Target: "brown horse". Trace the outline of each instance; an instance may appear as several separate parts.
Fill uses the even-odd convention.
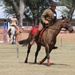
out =
[[[37,40],[35,40],[35,41],[37,45],[37,50],[36,50],[34,63],[37,63],[37,58],[39,50],[40,52],[41,46],[44,46],[45,48],[46,55],[40,62],[41,65],[47,58],[47,64],[49,67],[50,63],[50,59],[49,61],[50,57],[50,55],[49,55],[51,52],[53,48],[56,43],[56,38],[62,28],[64,28],[70,32],[74,31],[73,30],[73,26],[72,28],[71,23],[70,25],[66,19],[62,20],[60,20],[55,23],[54,25],[47,28],[45,30],[42,35],[43,36],[39,36]],[[25,63],[29,62],[28,61],[28,58],[30,51],[32,45],[29,44],[33,37],[32,33],[30,31],[30,33],[27,39],[19,41],[19,44],[27,45],[28,43],[27,57],[26,55]]]

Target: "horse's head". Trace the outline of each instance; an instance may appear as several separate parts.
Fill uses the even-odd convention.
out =
[[[64,28],[70,32],[70,33],[74,31],[73,27],[69,22],[67,18],[66,18],[61,21],[63,21],[62,26]]]

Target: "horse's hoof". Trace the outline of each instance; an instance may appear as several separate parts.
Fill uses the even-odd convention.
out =
[[[36,62],[38,61],[34,61],[34,64],[38,63]]]
[[[10,44],[15,44],[13,42]]]
[[[50,64],[47,64],[47,66],[50,66]]]
[[[36,62],[33,63],[36,64]]]
[[[50,66],[50,61],[48,59],[47,64],[47,66]]]
[[[24,62],[27,63],[27,61]]]
[[[13,43],[11,44],[15,44],[17,43]]]
[[[40,61],[39,64],[42,64],[44,62]]]

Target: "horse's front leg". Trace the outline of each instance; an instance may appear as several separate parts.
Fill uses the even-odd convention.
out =
[[[46,45],[45,49],[46,53],[47,63],[48,66],[50,66],[50,60],[49,49],[49,45]]]
[[[47,53],[46,55],[40,62],[41,65],[47,58],[51,59],[50,58],[50,57],[51,56],[47,57]],[[49,45],[49,55],[50,53],[52,50],[52,49]],[[48,63],[50,63],[49,60]]]
[[[41,46],[39,45],[37,45],[37,49],[35,55],[35,59],[34,63],[37,63],[37,57],[39,52],[41,48]]]
[[[31,46],[29,43],[28,47],[26,59],[25,58],[25,63],[29,62],[28,61],[28,57],[30,52]]]
[[[15,45],[16,41],[16,36],[14,36],[13,38],[13,42]]]
[[[46,60],[47,56],[46,56],[40,61],[40,65],[41,64]]]
[[[43,58],[40,62],[41,65],[47,58],[47,64],[49,67],[50,63],[50,62],[49,58],[50,60],[49,52],[49,46],[48,43],[45,47],[46,55],[44,58],[44,60]]]

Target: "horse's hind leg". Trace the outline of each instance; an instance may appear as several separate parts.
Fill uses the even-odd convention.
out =
[[[41,46],[39,45],[37,45],[37,49],[35,55],[35,59],[34,63],[37,63],[37,57],[39,52],[41,48]]]
[[[44,58],[44,60],[43,58],[40,62],[41,65],[47,58],[47,64],[49,67],[50,63],[50,59],[49,61],[50,57],[49,55],[50,51],[49,48],[50,50],[49,45],[48,45],[45,47],[46,55]]]
[[[9,35],[8,42],[11,43],[11,35]]]
[[[13,41],[13,35],[12,34],[10,38],[11,40],[10,42],[12,45]]]
[[[9,44],[11,40],[11,37],[9,33],[8,35],[8,40]]]
[[[16,38],[17,37],[13,36],[13,41],[14,45],[16,42]]]
[[[25,63],[29,62],[28,61],[28,57],[30,52],[31,46],[29,43],[28,47],[26,59],[25,58]]]

